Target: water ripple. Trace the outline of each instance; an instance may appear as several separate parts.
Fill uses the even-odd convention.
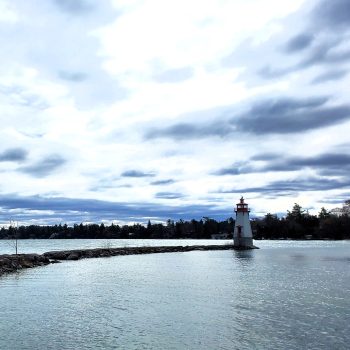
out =
[[[300,243],[263,242],[263,249],[251,252],[213,251],[112,257],[107,259],[91,259],[52,265],[2,277],[0,281],[0,350],[59,349],[223,349],[347,349],[350,342],[350,298],[350,271],[347,260],[350,255],[350,245],[342,242]]]

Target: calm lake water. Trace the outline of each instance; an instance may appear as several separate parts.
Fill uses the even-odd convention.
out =
[[[0,350],[58,349],[252,349],[349,349],[350,339],[350,242],[290,241],[255,241],[261,249],[252,251],[204,251],[127,256],[73,261],[27,270],[0,278]],[[63,241],[59,243],[48,241],[28,241],[21,246],[24,251],[39,252],[51,250],[94,246],[97,241]],[[188,241],[183,244],[202,244],[203,241]],[[120,245],[135,245],[135,241],[125,241]],[[180,241],[170,241],[172,245],[179,245]],[[165,241],[157,241],[158,245],[165,245]],[[110,242],[115,246],[122,242]],[[155,241],[148,241],[151,246]]]
[[[18,240],[18,253],[42,253],[54,250],[69,250],[76,249],[99,248],[121,247],[144,246],[171,246],[201,245],[232,244],[232,240],[188,240],[184,239],[174,240],[136,239],[33,239],[29,240]],[[12,240],[0,240],[0,254],[14,254],[15,250],[14,248],[15,242]]]

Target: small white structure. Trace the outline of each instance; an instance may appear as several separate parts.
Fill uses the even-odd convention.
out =
[[[229,238],[229,234],[228,233],[224,233],[220,232],[221,233],[211,234],[211,239],[221,240],[222,239],[227,239]]]
[[[241,201],[237,204],[237,208],[235,210],[236,214],[236,218],[233,237],[234,241],[234,247],[245,248],[253,248],[253,237],[249,218],[249,214],[250,210],[248,208],[248,204],[244,202],[244,198],[242,196],[240,200]]]

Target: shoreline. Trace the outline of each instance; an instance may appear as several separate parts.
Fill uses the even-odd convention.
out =
[[[89,258],[95,258],[116,256],[145,254],[166,253],[178,252],[201,251],[228,250],[243,250],[260,249],[256,246],[241,248],[231,245],[207,245],[185,246],[171,246],[139,247],[105,248],[81,249],[46,252],[42,254],[26,254],[10,255],[8,254],[0,255],[0,277],[4,274],[15,272],[19,270],[52,264],[53,263],[58,263],[62,261],[73,260],[77,260]]]

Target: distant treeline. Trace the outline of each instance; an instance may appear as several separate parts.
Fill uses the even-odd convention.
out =
[[[4,228],[0,228],[0,239],[48,239],[52,238],[61,239],[169,239],[209,239],[217,235],[225,236],[232,239],[235,220],[231,217],[224,221],[218,221],[204,216],[202,220],[180,221],[175,222],[169,219],[165,224],[148,222],[146,226],[140,224],[126,225],[121,226],[113,224],[109,226],[103,224],[75,224],[74,226],[62,225],[43,226],[35,225]],[[254,239],[336,239],[350,239],[350,201],[346,201],[339,215],[335,215],[323,208],[318,215],[311,215],[297,204],[287,213],[286,217],[280,218],[273,214],[267,213],[264,218],[251,220]]]
[[[350,200],[345,202],[342,209],[336,211],[337,214],[332,214],[332,211],[328,211],[323,207],[317,215],[310,215],[307,211],[303,210],[301,206],[297,204],[294,205],[292,210],[288,212],[285,218],[279,218],[275,215],[269,213],[262,219],[252,221],[254,229],[254,239],[306,239],[330,239],[335,240],[350,239]]]
[[[12,238],[25,239],[31,239],[36,238],[43,239],[54,238],[59,239],[64,238],[68,239],[72,238],[85,239],[143,239],[176,239],[180,238],[203,239],[210,239],[212,234],[220,232],[226,232],[232,236],[235,221],[231,218],[227,220],[220,222],[207,218],[201,220],[181,221],[175,222],[169,219],[165,224],[148,222],[147,226],[139,224],[127,225],[119,225],[113,224],[109,226],[103,224],[76,224],[72,226],[64,225],[41,226],[35,225],[4,228],[0,228],[0,239]]]

